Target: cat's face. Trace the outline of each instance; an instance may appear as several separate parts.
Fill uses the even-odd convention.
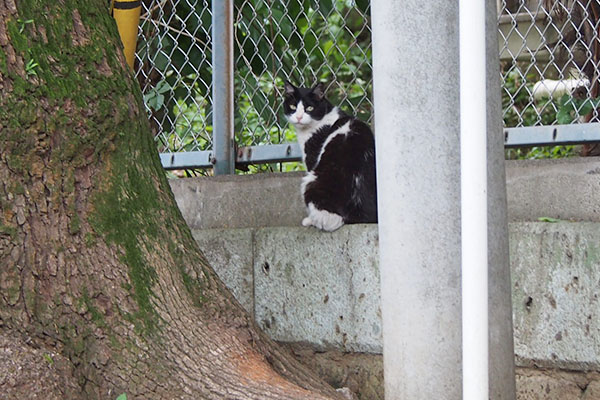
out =
[[[328,112],[328,103],[324,96],[324,86],[321,82],[313,88],[298,88],[286,81],[285,86],[284,111],[286,117],[290,123],[299,128],[308,128],[316,122],[322,119]]]

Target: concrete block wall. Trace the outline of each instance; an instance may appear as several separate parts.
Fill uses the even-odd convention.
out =
[[[307,343],[319,351],[359,352],[376,356],[381,352],[381,327],[379,301],[379,281],[376,225],[351,225],[330,234],[300,226],[304,211],[299,189],[302,173],[184,179],[170,182],[183,214],[200,246],[213,266],[241,303],[273,338],[279,341]],[[507,162],[507,179],[515,350],[515,358],[518,366],[517,385],[519,399],[600,399],[600,304],[600,162],[595,158],[566,160]],[[538,218],[553,218],[561,221],[555,223],[542,222]]]
[[[379,287],[377,229],[375,225],[344,226],[332,234],[302,227],[282,227],[194,230],[194,236],[202,249],[226,248],[227,257],[207,250],[208,259],[247,310],[254,315],[257,322],[273,339],[284,342],[308,342],[320,350],[337,349],[348,352],[381,353],[381,325],[379,303]],[[600,371],[600,223],[547,222],[514,222],[509,224],[516,361],[519,367],[533,366],[585,371]]]
[[[522,366],[534,365],[549,368],[559,368],[569,370],[600,371],[600,223],[578,222],[544,223],[510,223],[510,242],[514,331],[515,335],[515,351],[518,364]]]
[[[350,352],[381,353],[381,327],[379,297],[379,280],[377,242],[377,229],[375,225],[356,225],[344,227],[332,234],[302,227],[282,227],[193,230],[194,236],[202,249],[226,248],[222,251],[204,250],[208,260],[244,307],[253,315],[260,326],[276,340],[286,342],[307,342],[322,350],[334,348]]]

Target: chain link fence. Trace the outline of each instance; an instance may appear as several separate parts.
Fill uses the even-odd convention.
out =
[[[503,84],[503,116],[506,127],[515,127],[593,122],[598,122],[598,87],[597,76],[600,47],[599,35],[600,5],[597,0],[498,0],[501,69]]]
[[[328,96],[331,101],[366,121],[371,123],[372,113],[371,33],[368,0],[332,0],[328,1],[278,0],[234,0],[234,66],[235,142],[238,147],[285,143],[296,141],[283,116],[282,95],[283,81],[287,79],[296,84],[310,86],[322,81],[328,83]],[[136,74],[141,86],[160,153],[170,153],[210,150],[212,145],[212,103],[211,1],[177,0],[145,1],[143,5],[137,56]]]
[[[372,85],[370,7],[369,0],[234,0],[234,140],[237,147],[256,146],[266,149],[271,145],[295,142],[295,136],[283,117],[281,92],[285,78],[297,85],[311,86],[320,81],[327,83],[329,100],[369,123],[373,122]],[[600,7],[599,0],[498,0],[499,26],[499,49],[501,62],[503,110],[504,123],[507,128],[556,125],[598,121],[598,65],[600,54],[599,24]],[[141,86],[160,153],[209,152],[213,149],[212,64],[212,2],[208,0],[144,0],[137,54],[136,74]]]
[[[141,86],[154,135],[158,145],[159,152],[184,152],[210,149],[212,145],[212,125],[211,92],[212,88],[211,67],[212,50],[211,27],[212,14],[209,1],[189,0],[155,0],[142,2],[142,10],[139,31],[136,67],[136,75]]]
[[[312,86],[321,81],[328,82],[328,98],[370,123],[372,114],[371,91],[372,84],[370,27],[369,22],[369,2],[341,0],[327,1],[264,1],[246,0],[236,2],[236,13],[235,30],[237,72],[235,81],[236,129],[238,143],[242,145],[252,145],[276,143],[293,140],[293,135],[283,120],[282,95],[283,80],[288,79],[297,85]]]

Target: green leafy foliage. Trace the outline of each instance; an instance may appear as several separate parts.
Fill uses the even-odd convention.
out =
[[[576,120],[580,116],[589,114],[595,109],[600,108],[600,97],[593,99],[586,98],[582,99],[564,94],[559,101],[559,109],[556,115],[556,121],[560,124],[569,124]]]
[[[561,221],[562,220],[550,217],[540,217],[539,216],[538,221],[543,222],[552,223],[556,223]]]
[[[590,101],[577,100],[567,95],[558,100],[546,98],[536,102],[532,100],[530,95],[534,83],[542,78],[530,69],[523,78],[516,65],[507,65],[503,73],[504,81],[502,93],[502,101],[504,125],[508,127],[520,126],[551,125],[555,123],[564,124],[572,123],[579,115],[584,115],[592,110]],[[563,158],[577,155],[575,146],[571,145],[563,146],[539,146],[524,148],[512,148],[505,151],[506,159],[530,159]]]
[[[554,100],[550,99],[546,99],[540,102],[536,103],[530,97],[534,83],[540,79],[539,75],[532,71],[529,72],[523,77],[516,66],[510,65],[503,74],[505,78],[502,90],[502,102],[504,125],[507,127],[524,126],[545,125],[551,125],[555,120],[558,107]]]
[[[39,66],[39,64],[32,59],[28,59],[30,60],[26,63],[25,70],[26,74],[29,75],[33,75],[37,76],[37,73],[36,68],[40,67]]]
[[[153,88],[147,93],[143,96],[145,104],[151,108],[156,111],[163,107],[165,100],[165,95],[163,94],[173,89],[171,86],[166,80],[161,81]]]
[[[505,150],[506,158],[509,159],[544,159],[553,158],[551,159],[572,157],[577,155],[575,146],[571,145],[564,145],[560,146],[536,146],[528,148],[513,148]]]
[[[371,95],[371,55],[368,0],[338,0],[312,1],[290,0],[285,2],[258,0],[235,0],[235,66],[235,139],[238,146],[271,144],[295,141],[295,135],[282,116],[282,86],[285,78],[299,85],[312,85],[319,81],[328,83],[328,96],[332,101],[369,122],[372,114]],[[141,24],[145,39],[139,42],[138,55],[144,64],[141,68],[153,67],[161,78],[145,96],[145,101],[161,122],[160,129],[167,134],[160,139],[160,151],[169,152],[211,149],[212,143],[212,105],[211,101],[212,59],[210,32],[211,20],[210,9],[211,1],[197,2],[195,8],[185,1],[165,3],[163,10],[165,15],[174,13],[168,24],[162,23],[161,15],[157,10],[150,17],[160,24],[149,23],[149,18]],[[250,172],[274,170],[297,170],[303,168],[298,162],[283,166],[278,164],[251,167]],[[177,43],[167,33],[177,33]],[[186,32],[194,32],[193,37]]]
[[[35,21],[32,19],[23,20],[19,18],[17,21],[19,28],[19,33],[23,33],[25,29],[26,25],[31,24]]]
[[[282,117],[281,89],[285,78],[296,84],[308,86],[320,81],[328,84],[328,96],[331,101],[369,123],[372,117],[372,84],[369,0],[288,0],[284,2],[260,0],[235,0],[234,28],[235,112],[234,119],[236,146],[245,146],[293,142],[296,135]],[[161,152],[208,150],[212,147],[212,102],[211,97],[212,65],[210,0],[191,3],[182,1],[162,3],[141,26],[146,40],[141,42],[138,54],[146,67],[152,66],[160,78],[144,96],[146,103],[160,122],[160,130],[167,133],[159,138]],[[529,65],[505,64],[503,68],[504,85],[502,91],[503,118],[506,127],[563,124],[571,123],[600,105],[600,99],[578,99],[568,96],[557,99],[550,98],[534,101],[530,95],[534,82],[541,79],[537,70]],[[542,146],[506,150],[506,158],[556,158],[574,156],[575,146]],[[302,163],[252,165],[247,172],[301,170]],[[185,176],[196,175],[199,171],[187,171]],[[161,19],[161,15],[176,17]],[[160,22],[151,25],[151,19]]]

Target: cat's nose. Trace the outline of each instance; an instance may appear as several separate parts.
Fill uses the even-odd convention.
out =
[[[300,122],[302,118],[302,115],[296,115],[296,118],[298,122]]]

